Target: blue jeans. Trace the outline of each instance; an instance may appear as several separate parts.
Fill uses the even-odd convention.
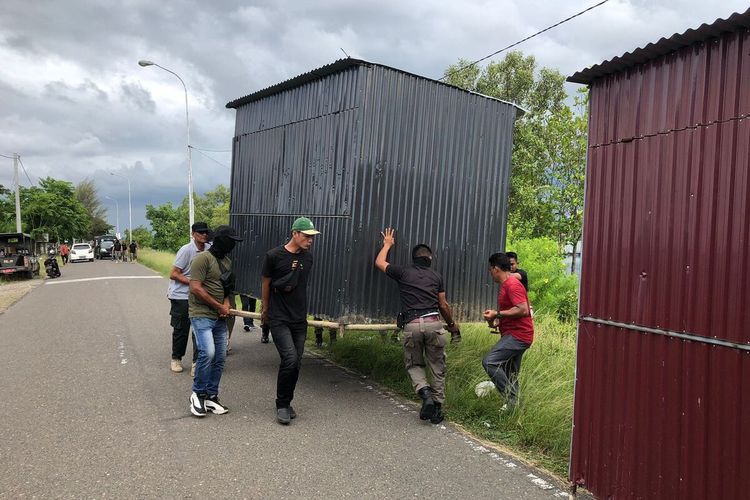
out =
[[[202,317],[191,317],[190,319],[194,333],[198,352],[193,388],[193,393],[211,396],[218,395],[220,381],[224,368],[228,333],[226,319],[214,319]]]

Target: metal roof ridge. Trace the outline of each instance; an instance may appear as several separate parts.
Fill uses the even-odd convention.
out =
[[[469,90],[435,79],[383,64],[350,57],[337,60],[331,63],[262,89],[227,103],[225,107],[231,109],[281,92],[347,69],[356,66],[377,66],[450,87],[484,98],[504,103],[516,107],[520,112],[518,118],[529,111],[515,103]]]
[[[690,28],[681,33],[676,33],[668,38],[663,37],[656,42],[651,42],[643,47],[639,47],[631,51],[581,70],[568,77],[566,81],[574,83],[589,84],[595,79],[644,63],[670,53],[676,50],[719,35],[723,33],[731,32],[743,28],[750,28],[750,8],[744,12],[731,14],[727,19],[718,18],[710,24],[704,23],[697,28]]]

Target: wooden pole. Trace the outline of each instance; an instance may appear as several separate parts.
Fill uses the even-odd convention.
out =
[[[352,331],[389,331],[396,330],[397,328],[396,324],[345,324],[336,322],[317,320],[308,320],[308,325],[314,327],[326,328],[333,329],[338,331],[339,336],[343,337],[344,332],[345,330]],[[259,313],[243,311],[234,309],[230,309],[230,314],[236,316],[257,319],[261,319],[261,314]]]

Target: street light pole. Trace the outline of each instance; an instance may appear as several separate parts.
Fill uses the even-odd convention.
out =
[[[117,200],[118,199],[112,198],[109,196],[105,196],[105,198],[114,201],[116,205],[116,233],[118,234],[120,233],[119,229],[119,204]]]
[[[20,198],[20,187],[18,165],[18,160],[19,156],[18,153],[13,153],[14,176],[15,190],[15,200],[16,222],[16,232],[21,233],[22,231],[21,217]]]
[[[123,177],[127,180],[128,186],[128,197],[129,219],[129,234],[128,243],[132,242],[132,215],[131,192],[131,184],[130,179],[127,175],[119,174],[114,172],[110,172],[110,175],[118,176]]]
[[[154,62],[146,60],[141,60],[137,63],[142,67],[155,66],[177,77],[183,86],[185,97],[186,118],[187,140],[188,183],[188,194],[189,216],[189,239],[192,234],[192,226],[194,223],[193,183],[192,176],[190,133],[188,102],[188,95],[185,83],[181,77],[176,73]]]

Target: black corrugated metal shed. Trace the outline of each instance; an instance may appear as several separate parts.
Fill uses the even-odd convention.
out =
[[[247,238],[234,251],[238,290],[259,298],[261,267],[266,250],[287,242],[292,221],[301,214],[310,217],[321,232],[313,245],[315,264],[308,291],[309,313],[334,319],[391,319],[399,307],[396,285],[374,268],[374,259],[380,247],[380,231],[386,226],[397,228],[397,246],[391,251],[390,262],[408,264],[410,248],[421,241],[433,247],[435,267],[445,278],[448,298],[460,316],[477,318],[483,309],[494,303],[496,290],[486,271],[487,256],[504,247],[508,186],[514,122],[520,107],[386,66],[350,58],[336,62],[228,103],[226,107],[237,109],[232,166],[230,223]]]

